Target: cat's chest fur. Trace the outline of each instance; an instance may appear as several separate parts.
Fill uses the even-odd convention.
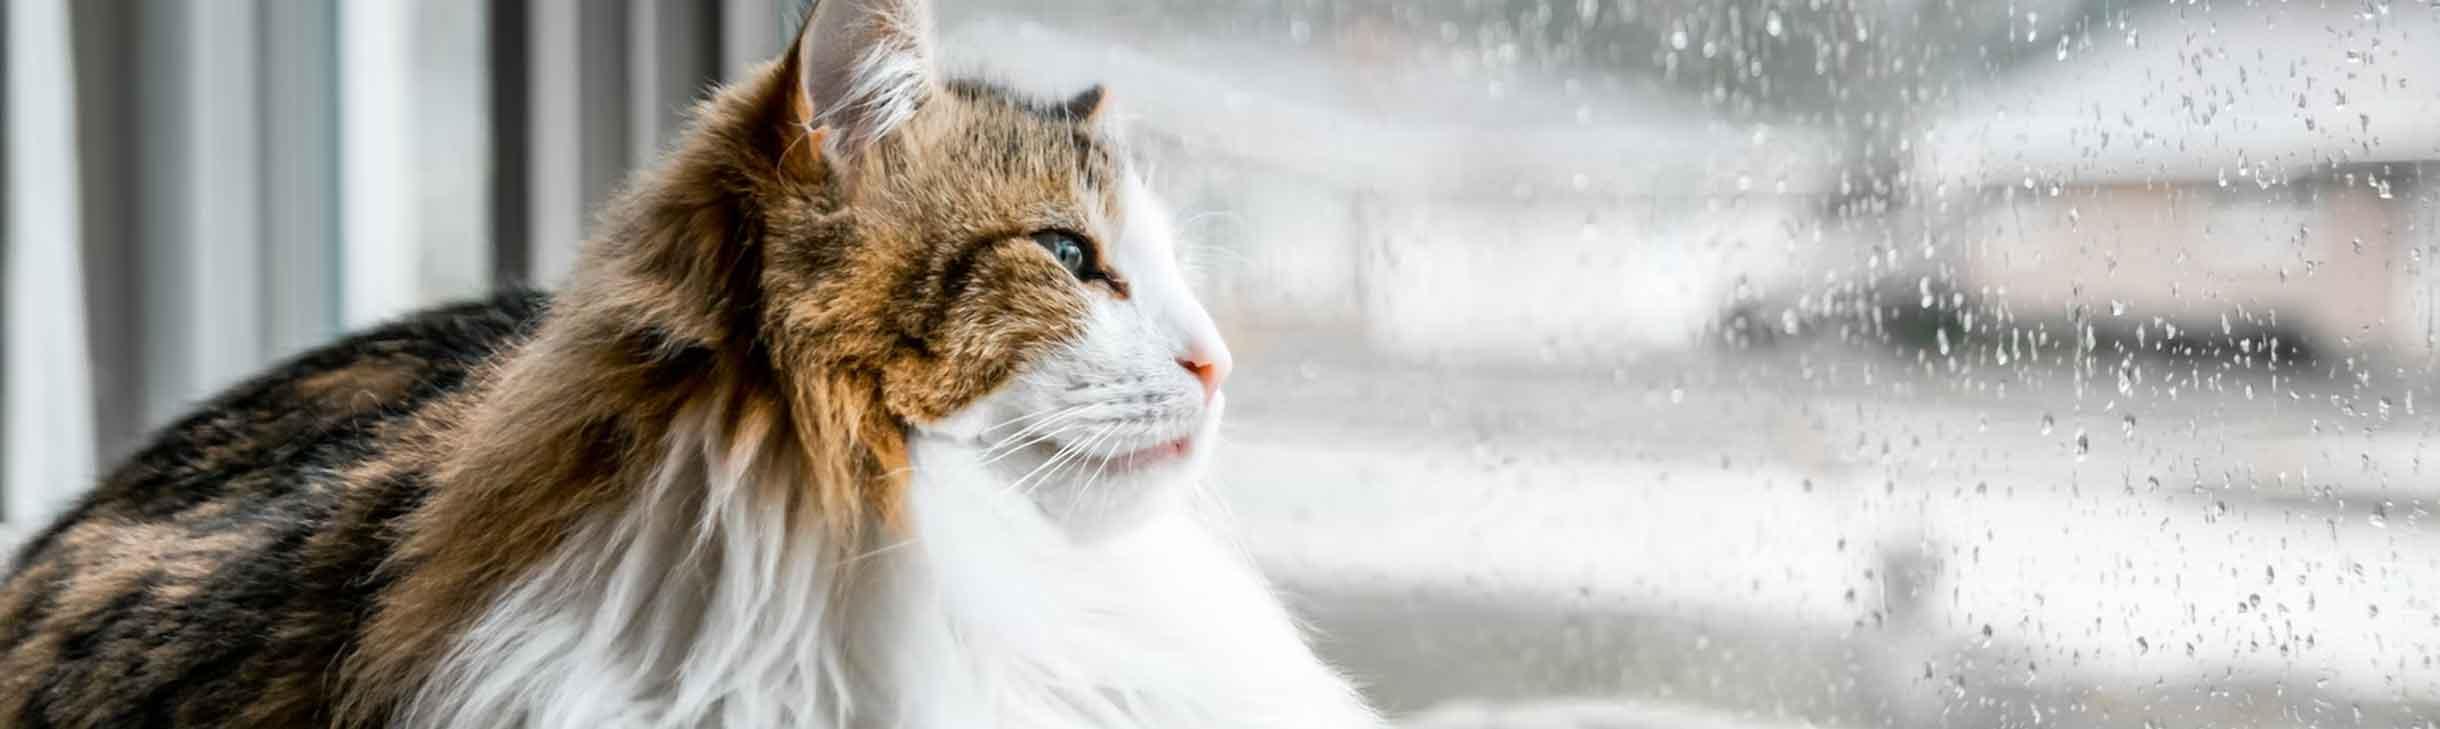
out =
[[[776,459],[754,447],[716,447],[720,433],[670,446],[675,467],[633,507],[593,523],[486,612],[403,715],[407,726],[656,727],[1112,727],[1373,727],[1369,713],[1310,652],[1261,579],[1184,503],[1172,504],[1137,530],[1080,545],[1046,521],[1032,503],[993,481],[971,447],[918,441],[904,522],[843,553],[803,530]]]

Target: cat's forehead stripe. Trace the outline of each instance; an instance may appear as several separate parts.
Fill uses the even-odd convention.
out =
[[[999,104],[1019,109],[1041,120],[1051,122],[1075,122],[1075,115],[1063,105],[1045,102],[981,79],[973,78],[963,78],[947,82],[946,86],[950,92],[970,102]]]
[[[952,95],[969,103],[1018,111],[1030,120],[1066,130],[1064,142],[1074,153],[1075,170],[1088,190],[1107,190],[1112,188],[1113,176],[1119,165],[1118,159],[1101,139],[1097,138],[1067,105],[1042,101],[981,79],[965,78],[947,82],[945,86]],[[1014,161],[1039,151],[1034,145],[1044,140],[1016,129],[1014,133],[999,139],[1005,161]]]

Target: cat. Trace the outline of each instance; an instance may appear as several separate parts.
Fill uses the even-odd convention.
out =
[[[698,105],[682,141],[613,200],[565,286],[424,312],[311,352],[225,392],[159,435],[20,551],[0,591],[0,727],[569,727],[573,728],[1382,727],[1349,682],[1311,652],[1299,626],[1236,547],[1198,486],[1224,406],[1231,354],[1181,275],[1167,216],[1111,128],[1100,87],[1053,101],[934,71],[929,9],[919,0],[823,0],[784,54]]]

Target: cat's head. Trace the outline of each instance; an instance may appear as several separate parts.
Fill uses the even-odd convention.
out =
[[[1231,361],[1228,349],[1182,274],[1170,218],[1111,134],[1100,87],[1062,99],[1034,99],[982,81],[942,78],[934,69],[928,11],[921,0],[822,0],[792,52],[769,71],[786,131],[778,136],[781,174],[802,183],[766,197],[760,275],[763,336],[771,341],[781,380],[816,369],[870,373],[879,407],[904,435],[972,449],[1008,487],[1030,493],[1046,514],[1075,527],[1102,527],[1123,519],[1195,475],[1215,430]]]

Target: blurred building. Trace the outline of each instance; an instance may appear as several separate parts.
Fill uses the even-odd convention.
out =
[[[2383,351],[2421,360],[2436,353],[2433,255],[2440,252],[2440,191],[2427,179],[2440,155],[2440,90],[2422,75],[2440,64],[2440,26],[2429,13],[2375,6],[2280,4],[2208,9],[2187,5],[2148,7],[2059,42],[2056,61],[1963,93],[1923,131],[1913,180],[1924,205],[1936,211],[1937,233],[1953,252],[1950,283],[2016,319],[2066,321],[2076,308],[2118,334],[2162,339],[2283,334],[2327,352]]]

